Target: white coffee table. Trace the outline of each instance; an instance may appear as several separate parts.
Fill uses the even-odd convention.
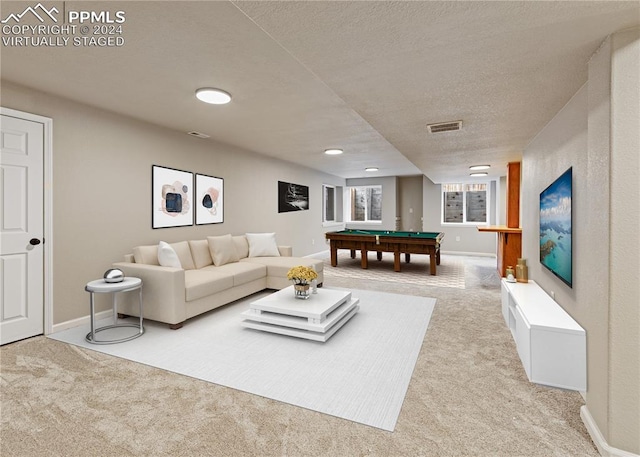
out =
[[[249,328],[274,333],[325,342],[359,311],[359,299],[351,296],[351,292],[345,291],[321,288],[307,300],[298,299],[294,297],[293,285],[251,303],[249,310],[242,313],[243,320],[240,325]]]

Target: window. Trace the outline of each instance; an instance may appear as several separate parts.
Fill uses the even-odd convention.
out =
[[[323,185],[323,222],[336,222],[336,190],[334,186]]]
[[[354,222],[382,222],[382,186],[362,186],[349,188],[349,221]]]
[[[488,213],[487,209],[488,193],[488,185],[484,183],[470,184],[456,183],[442,185],[442,223],[463,224],[484,224],[488,223]]]

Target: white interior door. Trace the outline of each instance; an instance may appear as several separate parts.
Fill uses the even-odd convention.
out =
[[[2,114],[0,125],[0,202],[1,206],[0,233],[0,344],[5,344],[21,339],[44,333],[44,296],[43,279],[44,273],[43,236],[44,232],[43,195],[44,125],[40,123]]]

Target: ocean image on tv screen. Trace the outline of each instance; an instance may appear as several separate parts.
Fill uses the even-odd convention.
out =
[[[540,262],[568,285],[572,286],[572,219],[571,214],[572,192],[572,169],[570,168],[546,189],[540,195]]]

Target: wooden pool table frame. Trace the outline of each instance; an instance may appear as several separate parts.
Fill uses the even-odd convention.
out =
[[[440,265],[440,243],[445,233],[438,233],[435,238],[423,238],[416,236],[405,236],[381,235],[361,233],[327,232],[325,236],[330,241],[331,263],[333,267],[337,267],[337,249],[349,249],[351,253],[351,258],[355,258],[356,249],[361,251],[361,268],[368,269],[368,251],[376,251],[378,260],[382,260],[382,252],[394,252],[394,270],[400,273],[400,254],[405,253],[405,262],[410,263],[410,254],[428,254],[430,258],[430,275],[436,275],[436,265]]]

